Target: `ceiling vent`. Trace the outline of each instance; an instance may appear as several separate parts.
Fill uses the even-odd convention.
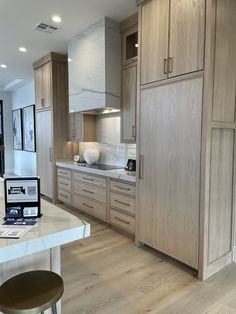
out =
[[[50,34],[53,33],[58,30],[58,27],[44,23],[40,23],[38,24],[32,29],[36,30]]]

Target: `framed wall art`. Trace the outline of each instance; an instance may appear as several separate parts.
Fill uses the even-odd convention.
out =
[[[12,110],[12,114],[13,132],[13,149],[16,150],[21,150],[23,149],[22,140],[22,109]]]
[[[35,105],[31,105],[23,108],[23,148],[25,151],[34,152],[36,151],[36,146],[35,127]]]

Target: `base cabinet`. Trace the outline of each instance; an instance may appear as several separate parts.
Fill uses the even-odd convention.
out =
[[[72,171],[70,170],[58,168],[57,171],[57,178],[58,196],[58,200],[64,203],[71,205],[72,203],[72,195],[71,191],[72,187]]]
[[[110,213],[109,211],[110,217],[110,223],[132,234],[136,233],[135,232],[135,218],[136,206],[135,202],[136,188],[134,184],[128,183],[113,179],[110,179]]]
[[[136,193],[135,184],[124,181],[112,179],[104,176],[100,176],[79,171],[68,170],[68,169],[57,167],[57,174],[58,200],[93,216],[119,228],[131,234],[135,234],[135,195]]]

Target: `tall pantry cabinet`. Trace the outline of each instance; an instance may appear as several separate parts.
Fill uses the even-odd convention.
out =
[[[232,221],[234,202],[234,175],[236,68],[234,57],[236,53],[236,43],[234,38],[236,6],[235,0],[138,0],[139,10],[139,54],[138,79],[139,83],[138,102],[138,134],[137,147],[139,156],[137,188],[138,188],[136,237],[137,243],[149,245],[175,258],[197,270],[199,278],[203,280],[214,274],[232,261],[233,237]]]
[[[68,81],[67,56],[58,54],[52,52],[34,63],[35,77],[36,109],[36,141],[37,163],[37,174],[40,178],[40,190],[43,195],[55,201],[57,188],[56,185],[55,163],[57,159],[67,159],[72,157],[73,153],[72,143],[67,142],[67,126],[68,104]]]

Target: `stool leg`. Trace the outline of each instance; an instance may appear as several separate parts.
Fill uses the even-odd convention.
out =
[[[57,314],[57,310],[56,305],[55,303],[52,307],[52,312],[53,314]]]

